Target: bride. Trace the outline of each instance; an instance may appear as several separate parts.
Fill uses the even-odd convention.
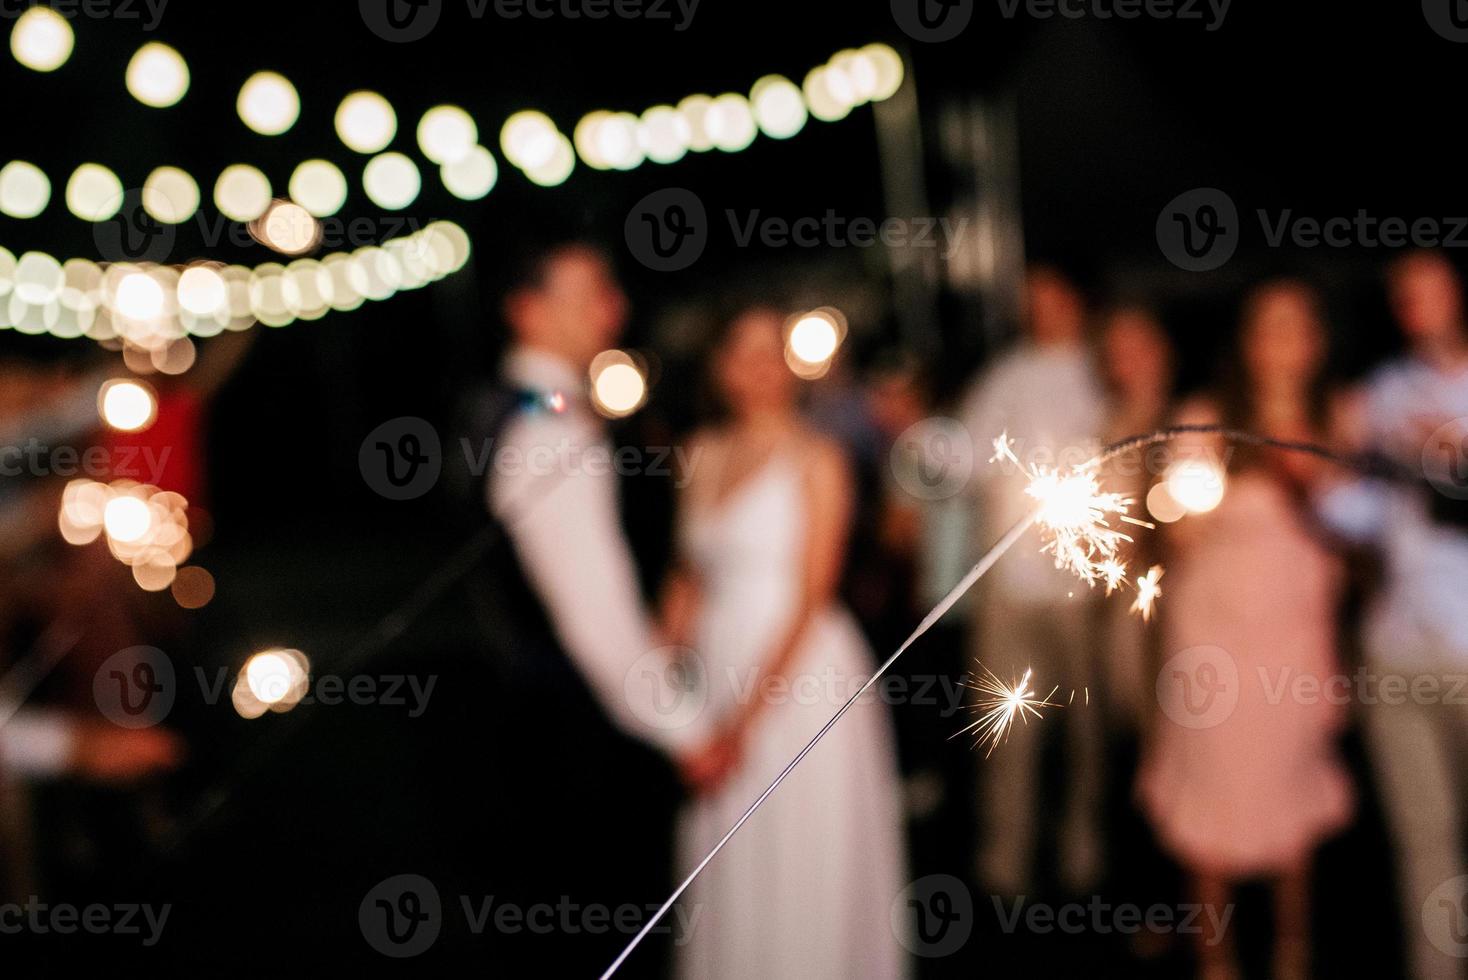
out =
[[[706,786],[681,816],[678,847],[679,875],[693,867],[874,668],[873,658],[851,615],[835,598],[852,504],[851,480],[839,447],[803,426],[798,409],[798,380],[784,362],[784,318],[774,310],[755,308],[734,319],[715,352],[712,369],[727,421],[695,434],[680,509],[680,563],[664,601],[665,628],[691,649],[708,691],[707,707],[725,731],[726,748],[737,761],[715,786]],[[906,883],[900,792],[891,723],[884,705],[870,694],[842,720],[686,892],[691,933],[678,949],[678,975],[687,978],[886,978],[904,975],[905,963],[890,907]]]

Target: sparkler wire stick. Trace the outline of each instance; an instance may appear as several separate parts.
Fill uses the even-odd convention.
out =
[[[1053,480],[1067,475],[1030,470],[1032,495],[1041,499],[1041,505],[1012,527],[921,622],[915,630],[840,708],[751,804],[712,849],[684,879],[599,978],[609,980],[705,868],[860,697],[985,574],[1037,521],[1052,531],[1069,531],[1083,540],[1081,549],[1055,550],[1058,567],[1072,569],[1086,581],[1108,580],[1108,590],[1116,583],[1109,580],[1111,567],[1124,574],[1124,566],[1114,560],[1115,541],[1125,539],[1106,524],[1105,513],[1124,515],[1130,502],[1114,494],[1099,494],[1093,471],[1124,452],[1176,440],[1187,435],[1213,435],[1232,442],[1309,454],[1368,475],[1415,481],[1419,476],[1393,461],[1376,454],[1342,455],[1315,444],[1276,439],[1222,425],[1177,425],[1125,439],[1102,448],[1095,457],[1071,471],[1074,476],[1086,475],[1089,481],[1071,489],[1086,493],[1083,510],[1093,512],[1078,519],[1073,515],[1066,520],[1070,526],[1058,528],[1047,519],[1048,505],[1044,495],[1057,489]],[[1149,587],[1149,597],[1132,607],[1146,615],[1162,569],[1155,567],[1141,580]],[[996,440],[997,456],[1003,456],[1008,447],[1006,436]],[[1047,491],[1036,494],[1035,485],[1047,479],[1052,481]],[[1099,549],[1108,561],[1096,562],[1095,553]]]
[[[797,755],[793,758],[745,811],[712,849],[685,878],[601,976],[601,980],[610,978],[722,849],[854,704],[923,635],[1011,548],[1036,521],[1041,511],[1037,509],[1016,523],[997,543],[986,552],[964,577],[920,623],[910,636],[876,670],[854,694],[850,696]]]

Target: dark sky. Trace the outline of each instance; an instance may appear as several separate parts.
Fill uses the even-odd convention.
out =
[[[933,155],[935,114],[954,100],[974,96],[1016,100],[1026,244],[1037,254],[1065,257],[1096,287],[1142,282],[1167,304],[1186,346],[1207,355],[1225,337],[1242,288],[1266,274],[1303,268],[1329,286],[1349,367],[1359,368],[1383,345],[1374,272],[1384,253],[1364,249],[1264,250],[1253,210],[1314,215],[1447,216],[1463,211],[1455,99],[1468,49],[1434,34],[1417,3],[1377,4],[1370,11],[1236,0],[1217,31],[1198,21],[1006,18],[999,0],[973,3],[973,21],[955,41],[922,45],[898,30],[887,4],[702,1],[685,31],[672,20],[505,19],[462,0],[444,0],[439,25],[421,42],[391,45],[369,32],[354,2],[229,3],[169,0],[157,30],[146,32],[141,19],[77,20],[77,53],[58,73],[40,76],[0,57],[7,110],[1,157],[31,159],[53,176],[54,202],[39,220],[0,219],[0,241],[15,253],[40,247],[60,256],[97,254],[91,230],[59,206],[66,173],[86,159],[107,163],[133,188],[158,163],[183,166],[208,190],[222,166],[243,160],[263,167],[278,189],[299,160],[322,155],[345,167],[353,188],[344,216],[375,216],[358,189],[361,158],[343,149],[331,130],[335,105],[350,89],[378,89],[398,107],[398,148],[417,156],[411,133],[419,113],[440,101],[461,104],[479,120],[482,141],[496,150],[498,125],[513,110],[534,106],[551,114],[566,132],[591,108],[639,110],[695,92],[744,91],[761,74],[778,71],[796,79],[843,47],[886,40],[912,57],[927,151]],[[871,109],[861,108],[839,124],[815,123],[790,141],[758,140],[742,154],[695,154],[672,166],[645,165],[626,175],[578,169],[561,188],[539,189],[502,162],[500,184],[482,203],[456,202],[426,170],[425,191],[406,216],[420,223],[449,216],[471,232],[476,256],[465,272],[435,287],[314,323],[267,330],[220,406],[221,473],[244,480],[267,445],[302,473],[326,466],[354,490],[354,440],[377,420],[400,414],[443,414],[466,375],[480,372],[500,339],[491,294],[496,272],[521,241],[572,223],[592,228],[616,247],[629,206],[651,190],[676,184],[696,190],[714,213],[728,208],[778,215],[883,215],[883,195]],[[1159,209],[1181,191],[1216,185],[1231,194],[1247,224],[1238,259],[1214,275],[1182,273],[1161,260],[1153,232]],[[688,275],[655,275],[624,261],[636,312],[634,341],[671,305],[706,296],[749,274],[819,262],[828,257],[725,248]],[[177,108],[148,110],[125,94],[122,70],[135,47],[155,38],[177,46],[189,60],[193,88]],[[249,133],[234,114],[234,96],[244,78],[263,67],[286,73],[302,92],[302,118],[287,135],[270,139]],[[275,257],[263,249],[207,248],[183,235],[176,259],[202,255],[253,265]],[[843,275],[883,289],[870,258],[835,256]],[[337,460],[321,446],[346,446]]]

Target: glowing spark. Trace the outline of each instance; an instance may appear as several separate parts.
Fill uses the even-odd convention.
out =
[[[1005,685],[989,670],[981,665],[982,674],[964,683],[981,694],[975,708],[981,712],[979,718],[956,734],[976,733],[975,746],[987,744],[986,758],[1002,742],[1006,742],[1016,718],[1026,725],[1030,716],[1039,719],[1044,716],[1038,709],[1044,707],[1061,707],[1060,703],[1049,701],[1058,688],[1053,688],[1047,695],[1040,697],[1030,688],[1031,670],[1027,669],[1017,685]]]
[[[1159,581],[1164,571],[1160,565],[1153,565],[1144,576],[1138,577],[1136,584],[1138,592],[1137,596],[1131,607],[1131,611],[1140,613],[1145,622],[1151,619],[1155,600],[1161,595]]]
[[[1014,453],[1006,433],[994,440],[995,455],[990,461],[1008,461],[1019,467],[1030,478],[1025,493],[1038,502],[1037,520],[1042,530],[1043,550],[1054,557],[1056,568],[1071,571],[1089,585],[1104,582],[1109,593],[1125,581],[1126,565],[1119,557],[1120,546],[1133,540],[1111,524],[1112,519],[1127,521],[1128,510],[1136,502],[1121,494],[1102,491],[1096,471],[1096,460],[1064,472],[1037,466],[1024,467]]]

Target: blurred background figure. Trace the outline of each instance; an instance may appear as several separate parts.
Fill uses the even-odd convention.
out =
[[[1107,309],[1099,319],[1099,366],[1106,393],[1106,415],[1102,441],[1109,443],[1161,428],[1171,414],[1175,371],[1173,345],[1162,323],[1148,306],[1139,304],[1120,304]],[[1152,721],[1156,631],[1128,609],[1128,603],[1112,602],[1100,606],[1105,650],[1101,660],[1102,703],[1109,729],[1134,737]],[[1143,448],[1119,455],[1104,469],[1107,486],[1141,504],[1145,499],[1154,475],[1149,461],[1156,455]],[[1130,568],[1146,569],[1159,562],[1159,536],[1138,533],[1131,547]]]
[[[1152,730],[1139,779],[1139,799],[1165,848],[1188,870],[1195,901],[1219,910],[1233,902],[1236,884],[1255,877],[1273,879],[1275,903],[1274,977],[1287,980],[1309,976],[1309,887],[1312,855],[1320,841],[1343,826],[1352,814],[1352,791],[1334,744],[1345,711],[1325,698],[1298,698],[1289,685],[1300,676],[1321,683],[1339,674],[1335,628],[1344,573],[1328,542],[1312,523],[1307,494],[1320,478],[1323,463],[1301,454],[1226,447],[1218,440],[1200,439],[1178,444],[1174,467],[1190,467],[1166,485],[1191,516],[1169,529],[1163,671],[1157,685],[1163,713]],[[1224,424],[1283,439],[1323,442],[1331,412],[1325,380],[1326,335],[1316,294],[1299,282],[1279,281],[1260,286],[1247,297],[1231,375],[1217,394],[1190,402],[1180,413],[1181,424]],[[1200,975],[1208,980],[1238,977],[1233,933],[1217,936],[1206,930],[1199,934]]]
[[[1080,463],[1089,457],[1102,425],[1102,397],[1086,344],[1086,308],[1078,289],[1055,269],[1039,266],[1028,271],[1023,340],[980,375],[967,397],[959,417],[974,441],[976,461],[990,457],[992,439],[1005,431],[1016,440],[1014,450],[1023,463],[1054,466]],[[988,757],[977,753],[981,841],[977,880],[993,894],[1018,896],[1032,891],[1035,855],[1045,823],[1040,805],[1042,752],[1046,735],[1063,738],[1066,751],[1065,799],[1061,808],[1058,865],[1065,887],[1078,894],[1089,890],[1101,873],[1100,794],[1104,773],[1097,712],[1075,711],[1057,714],[1054,726],[1017,726],[1005,747]],[[1093,648],[1090,632],[1093,598],[1055,571],[1052,559],[1037,548],[1017,548],[979,584],[974,645],[976,657],[1005,682],[1017,681],[1028,668],[1048,683],[1081,690],[1091,684]],[[986,547],[1028,513],[1024,476],[1010,467],[976,465],[980,533]]]
[[[675,713],[686,693],[641,596],[636,568],[622,526],[616,473],[594,460],[610,450],[604,426],[587,398],[588,370],[596,355],[616,344],[627,322],[627,302],[606,255],[588,243],[569,238],[528,250],[504,297],[503,312],[514,342],[504,356],[500,381],[478,399],[468,422],[473,450],[493,453],[482,489],[492,518],[512,546],[490,549],[478,594],[492,626],[484,635],[510,689],[501,723],[510,738],[534,743],[557,761],[553,780],[534,769],[546,755],[525,756],[528,770],[512,772],[515,783],[543,787],[504,821],[511,838],[536,859],[527,880],[512,879],[509,890],[519,900],[615,904],[632,895],[662,891],[658,873],[671,846],[672,798],[665,759],[679,765],[690,785],[720,778],[730,761],[701,746],[705,727],[696,713]],[[588,969],[605,965],[606,949],[578,946],[557,951],[561,964]],[[605,804],[624,797],[643,801],[639,810]],[[599,813],[597,834],[586,834],[586,814]],[[483,804],[502,811],[499,799]]]
[[[1330,490],[1321,506],[1333,526],[1354,539],[1377,545],[1384,558],[1384,577],[1364,625],[1366,666],[1373,675],[1401,677],[1411,692],[1425,679],[1431,691],[1452,692],[1468,668],[1468,618],[1463,611],[1468,580],[1468,333],[1459,274],[1441,253],[1417,252],[1395,261],[1387,272],[1389,304],[1409,350],[1371,377],[1349,431],[1355,447],[1380,451],[1416,474],[1425,469],[1432,487],[1354,482]],[[1413,696],[1397,699],[1373,698],[1364,710],[1370,747],[1388,821],[1395,840],[1402,914],[1412,976],[1422,978],[1464,977],[1465,961],[1447,953],[1468,931],[1468,913],[1455,901],[1463,889],[1436,901],[1433,892],[1465,873],[1463,831],[1468,802],[1462,775],[1468,747],[1468,711],[1459,698]]]
[[[711,368],[728,418],[694,435],[679,518],[684,561],[670,583],[665,607],[667,632],[692,647],[708,689],[709,707],[739,763],[727,779],[689,805],[680,824],[679,868],[686,872],[720,839],[748,805],[869,675],[874,661],[853,617],[836,600],[854,500],[848,466],[837,446],[807,428],[798,414],[798,380],[785,363],[784,317],[773,309],[751,309],[735,318],[715,348]],[[695,941],[679,948],[678,975],[689,978],[800,977],[898,977],[905,973],[905,957],[891,924],[891,901],[905,883],[901,799],[890,720],[879,698],[861,702],[791,778],[689,890],[684,900],[699,916]]]

